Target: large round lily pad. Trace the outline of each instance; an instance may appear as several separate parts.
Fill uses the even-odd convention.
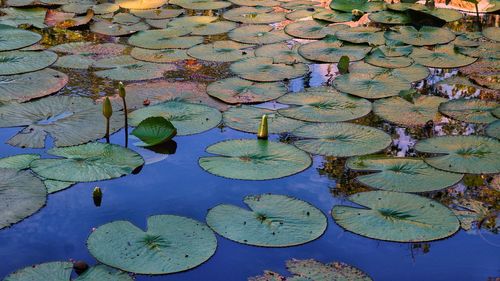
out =
[[[128,43],[131,45],[147,49],[158,49],[175,48],[172,42],[178,40],[183,40],[187,43],[178,48],[188,48],[195,45],[203,42],[203,37],[179,37],[181,36],[189,34],[190,30],[187,28],[176,27],[176,28],[163,29],[142,31],[135,34],[128,39]],[[196,44],[192,44],[190,39],[185,38],[196,38]]]
[[[353,120],[367,115],[371,110],[371,103],[367,100],[338,92],[330,87],[321,87],[317,88],[311,88],[299,93],[290,93],[278,99],[278,102],[289,105],[291,107],[277,110],[281,115],[300,120],[312,122],[335,122]]]
[[[56,92],[63,88],[67,84],[69,79],[67,75],[58,71],[50,69],[44,69],[44,70],[22,74],[5,76],[0,76],[0,103],[3,102],[7,103],[12,102],[25,102],[29,100],[46,96]]]
[[[213,156],[203,157],[199,159],[200,166],[209,173],[227,178],[249,180],[266,180],[280,178],[292,175],[300,172],[308,168],[312,162],[308,154],[288,144],[278,143],[265,140],[228,140],[212,145],[207,148],[207,152],[218,156]]]
[[[100,262],[125,271],[141,274],[164,274],[184,271],[198,266],[209,259],[215,252],[217,245],[216,237],[209,227],[202,223],[189,218],[171,215],[156,215],[148,218],[146,232],[127,221],[115,221],[98,227],[89,237],[87,241],[87,246],[91,254]]]
[[[232,104],[256,103],[270,101],[280,97],[287,92],[287,88],[283,83],[279,82],[266,83],[254,82],[235,77],[228,78],[214,82],[208,85],[207,92],[210,96],[217,98],[227,103]]]
[[[436,137],[418,141],[414,149],[421,152],[441,155],[424,159],[430,165],[439,169],[458,173],[481,174],[491,174],[500,172],[500,161],[498,161],[500,154],[500,142],[492,138],[477,136],[445,136],[441,137]]]
[[[285,32],[290,35],[297,38],[310,39],[321,39],[329,35],[334,35],[338,31],[349,28],[349,26],[341,24],[335,25],[328,25],[316,20],[309,20],[305,21],[299,21],[289,24],[285,28]]]
[[[95,71],[95,75],[104,78],[120,81],[133,81],[148,80],[163,77],[164,73],[168,71],[172,71],[178,68],[172,64],[161,64],[139,61],[128,55],[106,58],[96,61],[93,65],[94,68],[104,68],[104,70]]]
[[[44,178],[49,179],[71,182],[87,182],[103,180],[115,178],[130,174],[136,169],[143,165],[144,161],[140,155],[129,149],[117,145],[95,142],[75,146],[60,148],[53,148],[47,151],[48,154],[61,157],[53,159],[44,159],[34,160],[31,164],[31,169],[36,173]]]
[[[19,29],[9,26],[0,24],[0,51],[9,51],[18,49],[30,46],[36,43],[42,39],[42,36],[37,33],[21,29]]]
[[[373,104],[373,110],[376,115],[390,122],[405,126],[424,126],[430,119],[436,122],[440,120],[441,116],[438,111],[438,108],[440,104],[447,101],[447,99],[434,96],[421,96],[417,98],[414,98],[412,102],[406,100],[400,97],[395,97],[377,100]]]
[[[27,281],[44,279],[42,280],[67,281],[71,281],[71,277],[73,270],[73,263],[69,262],[50,262],[26,267],[11,274],[4,279],[4,281]],[[91,281],[95,280],[106,281],[133,281],[133,278],[124,272],[114,269],[104,265],[98,265],[91,267],[72,281]]]
[[[406,14],[388,10],[389,11],[381,11],[376,13],[372,13],[369,15],[369,19],[374,22],[385,24],[406,24],[411,23],[411,18]]]
[[[448,237],[452,235],[459,230],[460,224],[457,218],[449,208],[433,200],[417,195],[396,192],[384,191],[372,191],[352,195],[347,199],[365,208],[336,205],[332,211],[332,215],[336,223],[345,229],[360,235],[375,239],[381,240],[401,242],[419,242],[436,240]]]
[[[261,57],[256,57],[254,58],[250,58],[240,61],[234,63],[230,66],[230,70],[242,78],[254,81],[267,82],[281,81],[281,80],[297,78],[303,76],[309,72],[309,68],[306,64],[298,63],[291,65],[273,63],[273,58]]]
[[[299,49],[299,53],[308,60],[331,63],[339,62],[341,57],[346,56],[352,61],[362,60],[371,49],[371,47],[366,45],[346,44],[341,41],[337,40],[333,38],[328,38],[318,41],[309,43],[302,45]]]
[[[380,28],[374,27],[368,27],[361,26],[357,27],[349,28],[337,31],[335,34],[336,37],[341,40],[357,44],[361,44],[366,43],[372,45],[384,45],[385,41],[384,34]]]
[[[368,156],[364,157],[360,157],[350,158],[345,165],[350,169],[357,171],[368,172],[375,172],[370,174],[357,176],[356,180],[368,186],[379,189],[400,192],[425,192],[439,190],[453,185],[459,182],[463,176],[462,174],[452,173],[438,170],[430,166],[421,159],[413,158],[397,158],[385,157]]]
[[[273,27],[266,25],[247,25],[235,29],[231,31],[228,35],[232,40],[243,43],[252,44],[270,44],[285,41],[292,39],[289,35],[285,34],[283,30],[274,30]]]
[[[440,44],[444,44],[449,42],[455,39],[455,34],[448,29],[428,26],[424,26],[418,30],[412,26],[399,26],[394,28],[390,31],[386,32],[384,36],[388,39],[403,42],[407,44],[418,46],[433,45]]]
[[[488,101],[476,99],[460,99],[456,100],[453,100],[442,103],[439,107],[439,111],[443,114],[452,118],[458,120],[465,122],[472,123],[487,124],[497,120],[498,119],[493,116],[492,111],[499,107],[498,102],[492,101]]]
[[[246,132],[254,133],[258,132],[263,114],[267,116],[268,124],[268,132],[271,134],[277,134],[290,132],[303,125],[304,125],[304,122],[286,117],[280,114],[275,110],[260,108],[252,106],[246,106],[244,105],[240,107],[232,107],[223,114],[223,123],[227,126],[234,129]]]
[[[290,64],[299,63],[307,63],[311,62],[299,54],[298,50],[301,45],[299,44],[295,44],[292,46],[290,46],[286,43],[277,43],[275,44],[270,44],[264,45],[255,50],[255,55],[261,57],[268,57],[273,58],[273,62],[276,63]]]
[[[292,134],[303,139],[295,141],[294,145],[301,149],[310,153],[327,156],[346,157],[370,154],[381,151],[388,147],[392,141],[390,136],[381,130],[366,126],[349,123],[319,123],[306,125],[295,130]]]
[[[325,215],[319,210],[306,202],[291,197],[280,195],[264,194],[262,195],[248,196],[244,198],[244,202],[250,209],[245,209],[237,206],[224,204],[215,207],[209,210],[206,219],[208,225],[216,232],[222,236],[231,240],[244,244],[268,247],[280,247],[293,246],[307,243],[318,238],[325,232],[327,225],[327,221]]]
[[[412,59],[404,56],[397,56],[397,57],[385,55],[383,51],[379,49],[376,49],[370,53],[366,58],[365,56],[365,62],[370,64],[376,66],[387,68],[403,68],[412,65],[413,61]]]
[[[334,10],[345,12],[350,12],[353,10],[359,10],[365,12],[374,12],[386,9],[385,8],[385,1],[357,0],[335,0],[330,3],[330,8]]]
[[[5,52],[0,52],[0,75],[8,75],[19,74],[41,70],[53,64],[57,60],[57,56],[55,53],[48,51],[7,51]]]
[[[0,194],[3,194],[0,198],[0,211],[2,215],[0,218],[0,229],[7,227],[22,220],[36,212],[45,205],[47,194],[46,188],[42,181],[27,171],[20,171],[16,169],[10,169],[0,168]]]
[[[167,0],[120,0],[116,0],[116,2],[121,8],[128,9],[143,10],[154,9],[162,6],[168,2]]]
[[[179,101],[168,101],[143,108],[132,112],[129,116],[129,121],[132,126],[136,126],[145,119],[151,117],[163,117],[172,123],[177,130],[177,135],[188,135],[200,133],[216,127],[220,122],[222,118],[222,114],[216,109],[205,105],[190,103]]]
[[[281,12],[274,12],[274,10],[267,7],[239,7],[227,11],[223,15],[224,18],[231,21],[244,23],[247,24],[267,24],[279,22],[285,20],[285,14]]]
[[[138,60],[143,61],[157,63],[168,63],[185,60],[190,58],[185,49],[168,49],[152,50],[140,48],[136,47],[137,48],[133,48],[130,54],[132,57]]]
[[[91,99],[79,97],[61,96],[53,96],[27,103],[19,104],[10,104],[0,108],[0,127],[14,127],[21,126],[26,127],[15,136],[8,141],[9,144],[20,147],[41,148],[45,147],[45,139],[49,135],[53,138],[56,146],[68,146],[80,144],[105,137],[105,119],[102,114],[102,106],[94,104]],[[123,126],[123,115],[119,112],[114,112],[110,122],[111,123],[110,130],[112,134]]]
[[[461,54],[457,52],[452,44],[448,44],[446,45],[440,45],[435,47],[432,51],[425,48],[415,48],[410,56],[415,62],[425,66],[436,68],[454,68],[466,66],[471,64],[475,62],[478,58],[471,57]]]
[[[192,47],[187,52],[188,55],[195,58],[208,61],[226,62],[230,62],[239,60],[244,59],[249,57],[253,57],[255,51],[248,49],[254,46],[253,45],[245,44],[238,43],[233,41],[216,41],[216,42],[207,44],[203,44]]]
[[[349,65],[349,70],[351,74],[368,74],[374,78],[394,80],[404,80],[410,83],[419,81],[426,78],[430,73],[428,68],[418,64],[414,64],[408,67],[400,68],[394,68],[390,69],[371,65],[364,62],[357,62]]]
[[[186,9],[195,10],[216,10],[226,8],[232,5],[231,3],[227,1],[205,0],[170,0],[169,3],[175,5],[179,6]]]
[[[353,72],[339,76],[334,80],[333,85],[336,89],[342,92],[369,99],[376,99],[394,96],[398,95],[400,91],[411,89],[410,83],[400,78],[396,78],[386,74],[378,75],[365,74]]]

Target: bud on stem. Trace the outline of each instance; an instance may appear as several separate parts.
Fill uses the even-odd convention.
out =
[[[268,139],[268,123],[267,116],[265,113],[262,117],[258,132],[258,136],[257,134],[258,139]]]

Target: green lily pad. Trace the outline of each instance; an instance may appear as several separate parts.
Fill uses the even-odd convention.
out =
[[[20,147],[41,148],[45,147],[45,139],[49,135],[53,138],[56,146],[70,146],[84,143],[104,137],[105,133],[105,119],[102,114],[102,106],[94,104],[91,99],[79,97],[61,96],[53,96],[27,103],[19,104],[10,104],[0,108],[0,127],[14,127],[21,126],[26,127],[15,136],[8,141],[9,144]],[[123,123],[123,117],[122,113],[114,112],[110,124],[110,132],[113,133],[122,127]]]
[[[207,90],[208,95],[209,95],[230,104],[234,104],[257,103],[269,101],[276,99],[288,92],[286,87],[282,82],[264,83],[254,82],[235,77],[231,78],[228,78],[214,82],[208,85]]]
[[[176,129],[171,122],[162,117],[149,117],[140,122],[131,134],[139,138],[143,142],[134,144],[134,145],[139,146],[153,146],[171,140],[177,133]]]
[[[286,14],[286,18],[293,21],[309,18],[313,16],[315,14],[322,11],[325,11],[325,8],[321,7],[314,6],[310,6],[307,8],[303,8],[295,10]]]
[[[122,8],[126,9],[145,10],[158,8],[162,6],[168,2],[167,0],[147,0],[149,1],[141,0],[116,0],[116,4],[117,4]]]
[[[215,252],[217,245],[216,237],[209,227],[202,223],[189,218],[171,215],[156,215],[148,218],[146,232],[127,221],[115,221],[98,227],[88,238],[87,245],[90,253],[100,262],[125,271],[141,274],[166,274],[188,270],[198,266],[209,259]]]
[[[320,12],[319,12],[312,15],[313,19],[320,20],[328,22],[337,23],[348,22],[352,21],[352,13],[348,12],[341,12],[330,10],[325,10]]]
[[[198,45],[191,48],[187,51],[187,54],[192,57],[202,60],[210,61],[223,62],[231,62],[236,61],[250,57],[254,57],[254,51],[249,49],[254,45],[244,44],[239,43],[232,41],[217,41],[212,43]]]
[[[150,117],[158,117],[160,116],[171,122],[177,130],[177,134],[181,136],[200,133],[211,129],[217,126],[220,122],[222,118],[222,114],[216,109],[205,105],[190,103],[179,101],[168,101],[143,108],[135,111],[129,114],[129,123],[133,126],[138,126],[140,122]]]
[[[175,18],[185,13],[185,9],[175,9],[168,7],[166,8],[153,9],[143,10],[129,10],[131,11],[129,12],[138,17],[146,19],[166,19]]]
[[[385,43],[384,33],[379,28],[373,27],[368,27],[361,26],[340,30],[335,33],[335,36],[340,40],[348,42],[357,44],[361,44],[366,43],[372,45],[384,45]]]
[[[310,122],[335,122],[353,120],[364,116],[370,113],[372,107],[370,102],[367,100],[340,93],[330,87],[321,87],[317,88],[311,88],[299,93],[292,93],[285,95],[278,99],[280,103],[289,105],[291,107],[277,110],[280,114],[287,117]]]
[[[93,59],[93,58],[81,55],[67,55],[63,56],[60,56],[54,65],[55,67],[71,69],[87,70],[88,69],[97,61]]]
[[[374,13],[372,13],[368,16],[371,21],[384,24],[407,24],[411,23],[411,19],[407,14],[403,13],[396,12],[388,10],[389,11],[382,11]]]
[[[10,75],[19,74],[41,70],[48,67],[54,63],[57,59],[57,55],[55,53],[48,51],[8,51],[4,52],[0,52],[0,75]]]
[[[290,145],[264,140],[228,140],[212,145],[207,148],[207,152],[217,156],[200,157],[199,164],[205,171],[218,176],[234,179],[253,180],[266,180],[280,178],[292,175],[300,172],[308,168],[312,162],[308,154]]]
[[[268,7],[279,6],[281,2],[273,0],[230,0],[228,1],[232,3],[241,6],[255,6]]]
[[[8,25],[16,27],[25,24],[34,26],[34,27],[42,29],[47,27],[44,23],[47,11],[47,9],[39,7],[29,8],[18,8],[11,7],[0,9],[1,12],[6,15],[0,17],[0,20],[3,25]]]
[[[436,240],[448,237],[452,235],[458,231],[460,227],[459,221],[452,211],[445,206],[433,200],[418,195],[386,191],[374,191],[355,194],[348,197],[349,200],[365,208],[336,205],[332,211],[332,215],[336,223],[347,230],[366,237],[381,240],[400,242],[420,242]]]
[[[322,40],[302,45],[299,49],[299,53],[304,57],[310,60],[315,61],[331,63],[335,63],[339,61],[341,57],[345,56],[349,57],[350,61],[357,61],[362,60],[371,49],[371,47],[366,45],[346,44],[341,41],[334,39],[324,39]]]
[[[386,45],[377,47],[375,50],[379,50],[380,51],[387,57],[395,57],[408,56],[413,51],[413,47],[411,45],[407,45],[396,43],[393,44],[391,43],[386,42]]]
[[[385,10],[386,4],[382,1],[359,0],[335,0],[330,3],[330,8],[334,10],[345,12],[350,12],[353,10],[359,10],[365,12],[374,12],[378,11]]]
[[[280,114],[275,110],[260,108],[252,106],[246,106],[244,105],[240,107],[232,107],[223,113],[223,123],[229,127],[241,131],[253,133],[258,133],[260,123],[263,115],[267,115],[268,125],[268,132],[271,134],[278,134],[290,132],[305,124],[304,122],[286,117]]]
[[[433,51],[429,50],[425,48],[415,48],[410,56],[415,62],[425,66],[436,68],[454,68],[466,66],[472,64],[478,59],[463,55],[457,52],[452,44],[447,45],[440,45],[435,47]]]
[[[226,1],[206,0],[170,0],[169,3],[175,5],[179,6],[186,9],[193,10],[217,10],[226,8],[232,5],[231,2]]]
[[[421,46],[441,44],[445,44],[454,40],[456,35],[448,29],[428,26],[424,26],[418,30],[411,26],[399,26],[394,28],[390,31],[386,32],[384,36],[388,39],[402,42],[406,44],[417,46]]]
[[[0,218],[0,229],[10,226],[22,220],[36,212],[45,205],[46,201],[47,193],[46,189],[42,181],[27,171],[20,171],[16,169],[10,169],[0,168],[0,192],[2,196],[0,199],[0,210],[2,214]]]
[[[185,60],[191,57],[187,54],[187,50],[183,49],[168,49],[152,50],[134,47],[129,55],[138,60],[143,61],[157,63],[168,63]]]
[[[456,100],[451,100],[441,104],[439,107],[439,111],[443,114],[457,120],[465,122],[472,123],[487,124],[497,120],[498,119],[493,116],[492,111],[499,107],[498,103],[494,101],[488,101],[476,99],[460,99]]]
[[[180,29],[184,28],[192,30],[197,28],[198,27],[204,27],[208,25],[217,21],[219,17],[213,16],[186,16],[182,17],[176,18],[168,22],[167,28],[168,27],[172,27],[176,28],[172,31],[175,31],[175,29]]]
[[[283,30],[274,30],[272,26],[264,25],[248,25],[237,28],[228,33],[229,38],[235,41],[243,43],[252,44],[269,44],[281,42],[286,41],[292,39],[291,37],[285,34]]]
[[[44,69],[44,70],[22,74],[5,76],[0,76],[0,102],[8,103],[11,102],[25,102],[29,100],[46,96],[56,92],[63,88],[68,82],[69,77],[65,74],[51,69]]]
[[[275,12],[271,9],[267,7],[239,7],[226,11],[222,17],[230,21],[238,22],[248,24],[269,24],[279,22],[285,20],[285,14],[280,12]]]
[[[499,60],[500,58],[500,44],[498,43],[486,42],[482,42],[479,46],[475,47],[468,47],[456,46],[455,49],[458,53],[468,56],[476,58],[482,58]]]
[[[319,210],[308,203],[288,196],[268,194],[248,196],[244,197],[244,203],[249,207],[246,209],[232,205],[222,204],[210,209],[206,218],[207,223],[215,232],[228,239],[244,244],[267,247],[283,247],[299,245],[315,240],[325,232],[327,225],[327,221],[325,215]]]
[[[206,24],[202,24],[192,27],[192,30],[191,35],[201,35],[206,36],[213,35],[224,34],[236,28],[237,24],[233,22],[227,21],[216,21],[218,22],[214,22]]]
[[[500,28],[498,27],[488,27],[484,29],[483,28],[482,34],[487,38],[494,41],[500,42]]]
[[[344,30],[349,28],[349,26],[343,24],[333,25],[328,25],[316,20],[308,20],[304,21],[298,21],[287,25],[284,30],[288,34],[292,36],[297,38],[310,39],[320,39],[324,38],[328,35],[334,35],[337,31]]]
[[[295,130],[292,134],[303,139],[295,141],[294,145],[301,149],[310,153],[327,156],[344,157],[372,154],[383,150],[391,144],[392,140],[390,136],[381,130],[366,126],[349,123],[319,123],[306,125]]]
[[[130,25],[135,24],[141,21],[141,18],[135,16],[129,13],[118,13],[113,16],[112,21],[114,23],[122,24],[126,25]]]
[[[351,74],[367,74],[375,78],[381,79],[398,80],[404,80],[408,82],[408,83],[415,82],[422,80],[428,77],[430,73],[429,69],[426,67],[421,66],[423,65],[414,64],[408,67],[388,69],[386,68],[374,66],[363,62],[357,62],[349,65],[349,70]]]
[[[40,158],[40,155],[36,154],[18,154],[20,155],[9,156],[11,157],[0,158],[0,169],[10,169],[21,170],[28,169],[30,166],[31,162],[35,160]]]
[[[43,37],[37,33],[21,29],[19,29],[9,26],[0,24],[0,51],[9,51],[19,49],[33,45],[40,41]]]
[[[364,98],[371,99],[376,99],[394,96],[397,96],[401,91],[410,89],[411,87],[409,82],[400,78],[394,78],[391,76],[386,74],[378,75],[374,75],[362,73],[357,73],[350,68],[350,73],[339,76],[333,81],[333,86],[339,91]]]
[[[106,20],[102,20],[100,21],[94,21],[94,23],[90,25],[90,30],[95,33],[110,36],[124,36],[133,34],[139,31],[144,31],[150,28],[146,23],[140,22],[135,24],[129,25],[120,24],[111,22]]]
[[[436,8],[430,7],[425,6],[427,5],[416,3],[407,3],[399,2],[401,3],[388,4],[387,7],[390,10],[402,12],[408,12],[408,13],[413,11],[420,12],[417,16],[428,15],[432,18],[433,17],[442,20],[446,22],[451,22],[459,20],[463,17],[462,13],[455,9]],[[426,23],[425,18],[423,23]],[[418,20],[422,20],[419,17]]]
[[[31,169],[37,174],[44,178],[49,179],[70,182],[87,182],[105,180],[119,177],[130,174],[136,169],[143,165],[144,161],[140,155],[129,149],[117,145],[95,142],[75,146],[59,148],[53,148],[47,151],[48,154],[61,157],[61,158],[34,160],[31,164]]]
[[[168,29],[151,30],[142,31],[132,36],[127,40],[130,45],[147,49],[158,49],[175,48],[171,42],[184,38],[193,38],[193,37],[179,37],[190,33],[190,30],[187,28],[172,28]],[[194,37],[198,39],[195,44],[191,44],[190,39],[186,39],[186,43],[190,44],[183,44],[185,48],[189,48],[195,45],[203,42],[203,38]]]
[[[375,66],[386,68],[402,68],[407,67],[413,64],[413,59],[403,56],[396,56],[398,57],[390,56],[386,56],[380,49],[376,49],[369,54],[369,55],[365,57],[365,62]]]
[[[64,181],[54,180],[45,179],[43,182],[47,189],[48,194],[52,194],[66,189],[70,187],[76,183],[74,182],[68,182]]]
[[[486,129],[486,133],[488,136],[500,139],[500,120],[496,120],[488,125]]]
[[[161,64],[145,62],[137,60],[128,55],[106,58],[99,60],[93,64],[93,68],[103,68],[106,70],[100,70],[95,72],[95,75],[104,78],[120,81],[133,81],[148,80],[163,77],[164,73],[168,71],[172,71],[177,69],[176,65],[168,64]]]
[[[45,280],[64,281],[70,281],[73,270],[73,263],[69,262],[50,262],[26,267],[11,274],[4,279],[4,281],[23,281],[38,280],[42,278]],[[94,280],[107,281],[133,281],[133,278],[121,271],[102,265],[98,265],[91,267],[72,281],[90,281]]]
[[[255,50],[255,55],[261,57],[266,57],[273,58],[274,63],[290,64],[299,63],[309,63],[310,61],[306,59],[299,54],[298,50],[301,45],[297,44],[290,46],[286,43],[278,43],[274,44],[270,44],[264,45]]]
[[[439,169],[458,173],[479,174],[491,174],[500,172],[500,163],[498,160],[500,156],[500,143],[498,140],[486,137],[476,136],[445,136],[441,137],[436,137],[423,140],[417,142],[415,149],[420,152],[436,154],[442,155],[424,159],[430,165]]]
[[[250,58],[233,63],[230,67],[231,71],[242,78],[253,81],[268,82],[281,81],[281,80],[297,78],[305,75],[309,72],[309,68],[306,64],[298,63],[291,65],[273,63],[273,58],[261,57],[257,57],[253,58]]]
[[[396,158],[386,157],[369,156],[365,157],[360,157],[350,158],[345,165],[352,170],[366,172],[375,172],[370,174],[357,176],[355,179],[365,185],[378,189],[399,192],[425,192],[438,190],[446,188],[458,183],[464,175],[438,170],[430,166],[420,159],[414,158]]]
[[[430,119],[437,123],[442,117],[438,110],[440,104],[446,102],[448,99],[434,96],[424,96],[424,95],[414,99],[410,102],[400,97],[393,97],[385,99],[376,100],[373,104],[373,112],[378,116],[390,122],[400,125],[411,127],[424,126]]]

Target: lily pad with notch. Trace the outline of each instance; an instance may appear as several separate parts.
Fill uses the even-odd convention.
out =
[[[498,103],[494,101],[490,101],[475,99],[458,99],[456,100],[452,100],[442,103],[439,107],[439,111],[443,114],[457,120],[469,123],[486,124],[490,123],[498,119],[491,113],[499,107]]]
[[[269,101],[276,99],[285,94],[287,91],[285,84],[281,82],[277,82],[265,83],[248,81],[237,77],[231,77],[211,83],[207,87],[207,94],[230,104],[234,104],[257,103]]]
[[[228,33],[229,38],[235,41],[248,44],[258,44],[260,45],[265,44],[271,44],[286,41],[292,39],[292,38],[281,30],[275,30],[273,27],[265,25],[246,25],[235,29]]]
[[[232,41],[226,40],[205,44],[201,44],[193,47],[187,50],[188,55],[197,59],[209,61],[224,62],[231,62],[240,60],[254,56],[253,45],[248,44],[244,44]]]
[[[400,125],[411,127],[423,126],[430,120],[437,122],[441,119],[442,115],[438,112],[439,105],[447,101],[447,99],[434,96],[425,96],[423,95],[418,97],[413,98],[411,102],[399,96],[383,99],[376,100],[373,104],[373,110],[376,115],[390,122]]]
[[[168,141],[172,139],[177,133],[176,129],[171,122],[162,117],[149,117],[140,122],[137,126],[131,133],[133,135],[139,138],[142,142],[134,143],[135,146],[154,146]]]
[[[250,58],[233,63],[230,67],[231,71],[242,78],[253,81],[264,82],[272,82],[296,78],[306,75],[309,71],[308,65],[301,63],[290,65],[274,63],[272,58],[262,57],[253,57],[255,58]]]

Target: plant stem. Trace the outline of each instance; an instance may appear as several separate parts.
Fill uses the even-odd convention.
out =
[[[124,123],[125,131],[125,147],[128,147],[128,115],[128,111],[127,107],[126,100],[125,98],[122,98],[123,102],[124,111],[125,125]]]
[[[110,143],[110,119],[108,118],[106,118],[106,139],[107,143]]]

